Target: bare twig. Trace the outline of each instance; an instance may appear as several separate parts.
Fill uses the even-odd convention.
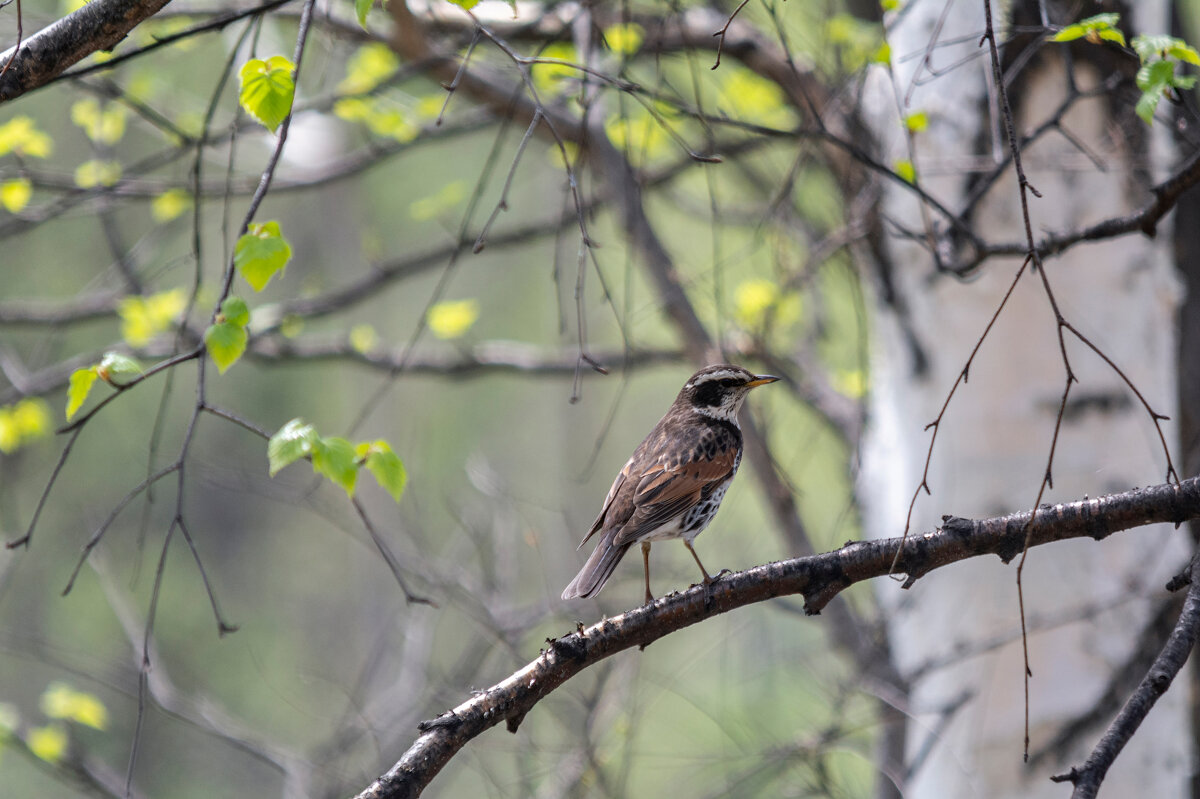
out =
[[[1200,635],[1200,559],[1192,564],[1192,579],[1183,608],[1171,634],[1143,679],[1081,767],[1073,767],[1068,773],[1050,777],[1054,782],[1071,782],[1074,786],[1071,799],[1092,799],[1096,796],[1109,768],[1134,734],[1159,698],[1165,693],[1186,662]]]

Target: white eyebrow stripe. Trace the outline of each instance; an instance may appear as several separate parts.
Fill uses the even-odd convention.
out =
[[[744,378],[743,372],[728,369],[724,369],[719,371],[708,373],[701,376],[700,382],[707,382],[730,378]],[[689,387],[696,385],[697,381],[693,380],[688,383]]]

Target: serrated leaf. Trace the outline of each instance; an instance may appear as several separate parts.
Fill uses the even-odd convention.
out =
[[[313,448],[312,457],[314,471],[327,477],[345,490],[348,496],[353,496],[358,472],[358,462],[354,445],[346,439],[338,437],[325,437],[318,440]]]
[[[1136,104],[1135,109],[1136,114],[1148,125],[1152,125],[1155,112],[1161,95],[1149,92],[1146,92],[1141,95]]]
[[[291,247],[282,235],[280,225],[276,220],[250,225],[248,232],[240,237],[235,247],[234,262],[237,269],[256,291],[261,291],[275,274],[283,271],[291,256]]]
[[[244,327],[227,321],[213,324],[205,331],[204,340],[209,353],[222,374],[240,359],[246,348],[248,340],[248,335]]]
[[[269,473],[272,477],[279,471],[297,460],[312,454],[314,446],[319,438],[314,427],[306,423],[300,418],[296,418],[286,424],[269,439],[268,444]]]
[[[395,501],[399,502],[404,490],[407,479],[406,471],[402,461],[392,450],[389,444],[383,440],[378,440],[372,444],[366,455],[365,465],[375,478],[379,485],[389,492]]]
[[[1126,43],[1123,34],[1115,26],[1119,23],[1120,15],[1116,13],[1101,13],[1067,26],[1048,38],[1051,42],[1067,42],[1086,37],[1091,43],[1096,43],[1100,40],[1116,41],[1123,45]]]
[[[241,85],[239,100],[242,107],[274,133],[291,110],[295,89],[294,76],[295,66],[285,56],[277,55],[266,60],[252,59],[243,66],[239,74]]]
[[[355,0],[354,5],[356,18],[361,27],[366,30],[366,21],[368,13],[374,4],[374,0]]]
[[[66,417],[68,421],[75,415],[85,402],[93,385],[98,377],[97,368],[94,364],[93,366],[76,370],[70,375],[67,396]]]
[[[1174,44],[1167,50],[1167,55],[1189,64],[1200,66],[1200,53],[1193,47],[1180,40],[1176,40]]]
[[[1139,117],[1148,124],[1152,124],[1154,114],[1160,99],[1166,91],[1176,84],[1175,65],[1172,61],[1156,60],[1145,64],[1138,70],[1135,80],[1137,86],[1143,92],[1136,105],[1135,110]]]
[[[222,303],[219,316],[218,321],[225,321],[240,327],[243,327],[250,322],[250,312],[248,307],[244,300],[236,296],[229,296]]]
[[[1140,34],[1132,40],[1131,45],[1143,63],[1155,58],[1160,58],[1177,43],[1183,44],[1179,39],[1163,34]]]
[[[103,357],[96,369],[97,375],[108,384],[115,386],[121,386],[131,378],[141,375],[143,371],[142,366],[132,357],[116,352],[107,352]]]

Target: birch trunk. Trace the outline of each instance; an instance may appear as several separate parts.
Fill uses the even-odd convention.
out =
[[[903,793],[910,797],[1067,797],[1071,787],[1047,779],[1081,762],[1113,714],[1078,735],[1067,751],[1022,763],[1024,716],[1023,664],[1015,565],[987,559],[928,576],[906,593],[894,582],[880,587],[899,668],[914,678],[908,735],[911,775]],[[932,431],[927,431],[1021,264],[1017,259],[988,259],[969,281],[938,273],[928,249],[910,240],[891,238],[887,266],[896,297],[881,300],[873,367],[873,406],[863,471],[867,529],[874,536],[899,535],[922,474]],[[1045,471],[1066,375],[1049,302],[1037,275],[1026,271],[950,405],[937,436],[928,482],[931,494],[917,497],[911,532],[933,529],[944,514],[978,517],[1032,506]],[[1080,541],[1030,553],[1023,575],[1031,667],[1029,706],[1032,754],[1098,703],[1164,594],[1163,584],[1191,552],[1184,532],[1165,527],[1097,543]],[[867,91],[877,134],[891,160],[908,157],[900,115],[924,110],[930,127],[915,136],[914,162],[923,188],[951,209],[963,209],[975,174],[988,171],[1009,151],[994,98],[981,3],[915,0],[889,32],[894,70],[874,75]],[[1046,262],[1046,272],[1065,316],[1120,366],[1156,410],[1175,417],[1177,287],[1168,234],[1152,239],[1137,235],[1074,248]],[[1127,110],[1107,93],[1075,103],[1062,119],[1064,133],[1049,132],[1023,151],[1026,174],[1043,198],[1030,197],[1034,234],[1075,228],[1136,209],[1173,159],[1161,125],[1130,138]],[[1111,367],[1070,337],[1066,348],[1076,377],[1053,463],[1053,485],[1043,502],[1121,490],[1162,480],[1167,465],[1151,419]],[[1183,797],[1192,767],[1186,689],[1182,680],[1164,697],[1109,774],[1102,793],[1109,796]],[[1063,45],[1046,45],[1009,85],[1019,137],[1043,122],[1064,99],[1069,68],[1084,91],[1106,77],[1087,61],[1069,62]],[[972,224],[989,242],[1025,241],[1016,177],[1010,168],[975,210]],[[911,230],[925,231],[927,219],[911,192],[893,187],[885,198],[886,214]],[[1139,3],[1130,20],[1135,31],[1168,31],[1166,2]],[[1165,431],[1173,448],[1178,431],[1166,422]],[[1005,41],[1005,20],[997,20],[999,42]],[[946,44],[921,57],[933,39]],[[926,361],[914,357],[913,338]]]

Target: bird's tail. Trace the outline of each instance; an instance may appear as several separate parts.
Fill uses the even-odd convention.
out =
[[[629,545],[613,545],[612,536],[606,536],[598,544],[580,571],[562,593],[562,600],[593,597],[604,586],[620,560],[628,549]]]

